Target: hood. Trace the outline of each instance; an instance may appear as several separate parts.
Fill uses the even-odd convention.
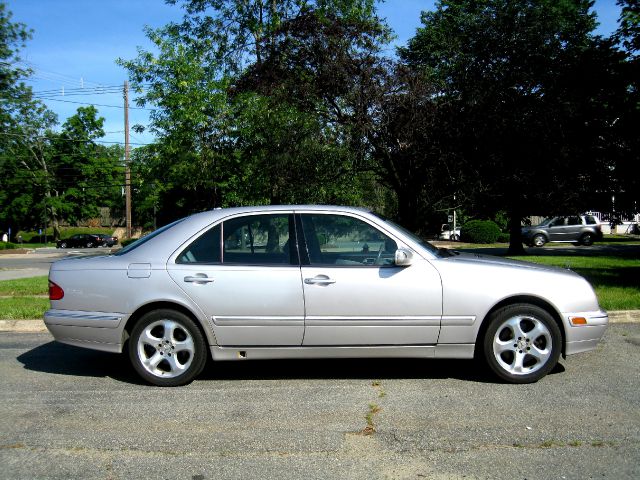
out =
[[[458,262],[468,264],[515,268],[518,269],[526,269],[542,271],[548,271],[556,273],[564,273],[568,275],[579,276],[578,274],[568,269],[564,269],[559,267],[539,264],[535,263],[492,256],[479,254],[455,252],[452,256],[446,259],[447,261]]]

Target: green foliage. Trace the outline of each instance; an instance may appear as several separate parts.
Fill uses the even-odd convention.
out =
[[[509,243],[511,235],[508,233],[501,232],[498,237],[497,240],[498,243]]]
[[[48,276],[40,276],[20,279],[0,281],[0,296],[27,296],[48,295]]]
[[[101,233],[111,235],[114,233],[114,229],[109,227],[60,227],[59,231],[60,235],[60,238],[67,238],[75,234],[92,233]],[[43,243],[45,238],[45,233],[49,242],[53,241],[54,235],[53,228],[50,227],[42,231],[42,235],[37,231],[19,231],[16,235],[21,235],[24,243]]]
[[[354,61],[370,57],[380,41],[388,37],[388,29],[374,16],[374,0],[270,1],[192,0],[181,2],[187,12],[183,22],[147,32],[158,53],[140,50],[136,59],[119,61],[130,73],[134,90],[139,92],[138,105],[154,105],[150,127],[158,139],[155,145],[135,152],[133,170],[140,183],[134,203],[145,225],[163,224],[177,217],[215,207],[252,204],[313,203],[374,204],[380,201],[379,194],[366,200],[362,194],[372,192],[372,174],[362,161],[366,154],[362,131],[354,132],[351,119],[361,118],[367,106],[351,107],[349,92],[361,92],[357,72],[363,64]]]
[[[20,247],[14,244],[15,243],[7,242],[0,242],[0,250],[9,250],[18,248]]]
[[[461,229],[461,241],[471,243],[488,244],[495,243],[498,239],[501,233],[497,224],[493,221],[477,220],[471,220],[463,225]]]

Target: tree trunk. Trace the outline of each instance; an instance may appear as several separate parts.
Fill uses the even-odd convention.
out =
[[[510,242],[507,254],[510,255],[527,255],[521,240],[521,225],[522,215],[518,210],[514,210],[510,212],[509,218],[509,222]]]

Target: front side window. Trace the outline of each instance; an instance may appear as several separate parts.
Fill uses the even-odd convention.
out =
[[[395,241],[372,226],[358,219],[352,217],[336,215],[304,214],[301,218],[309,264],[314,265],[357,266],[376,266],[393,265],[397,246]]]

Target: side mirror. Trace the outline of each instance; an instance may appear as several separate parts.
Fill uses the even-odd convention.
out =
[[[395,265],[403,267],[412,265],[413,260],[413,252],[410,250],[404,248],[396,249],[395,256]]]

